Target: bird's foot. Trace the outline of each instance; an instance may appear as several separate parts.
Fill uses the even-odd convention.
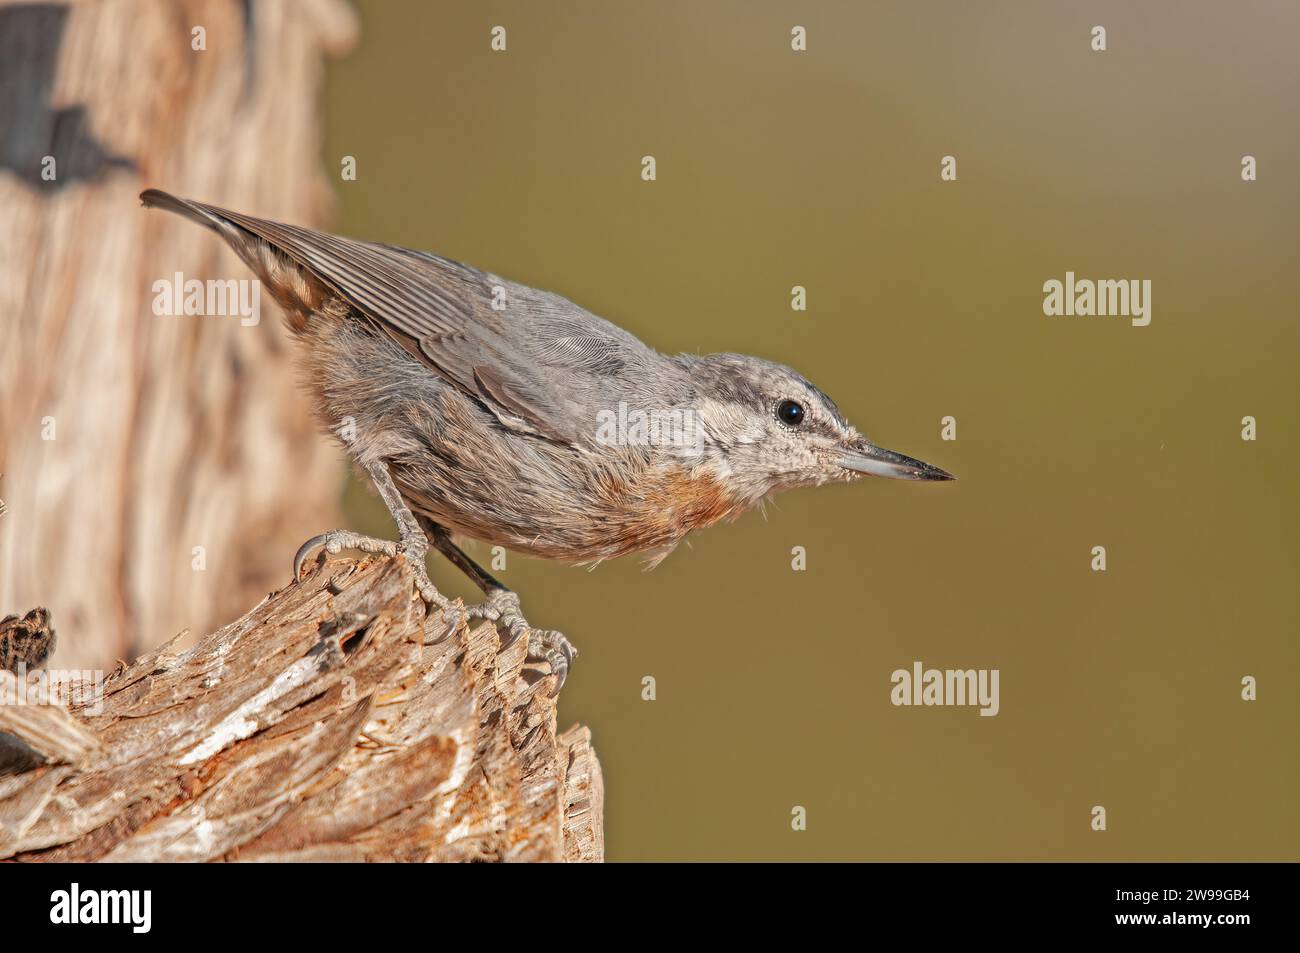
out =
[[[556,678],[556,686],[551,696],[557,695],[565,683],[570,666],[578,651],[563,634],[557,631],[536,629],[531,626],[523,615],[518,595],[512,591],[498,588],[488,595],[484,602],[466,609],[468,618],[482,618],[504,625],[514,638],[527,633],[529,658],[546,660]]]
[[[414,577],[415,585],[425,603],[449,613],[454,609],[451,600],[440,593],[429,578],[425,561],[428,544],[422,533],[397,542],[339,529],[320,534],[306,541],[295,555],[293,567],[295,581],[302,579],[302,568],[314,551],[323,548],[327,558],[345,550],[357,550],[368,554],[389,556],[402,555],[406,558]]]

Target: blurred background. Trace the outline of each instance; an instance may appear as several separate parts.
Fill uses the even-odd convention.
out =
[[[561,700],[561,721],[589,724],[606,777],[606,844],[610,860],[1300,860],[1297,528],[1300,183],[1298,6],[1287,3],[856,3],[362,2],[351,47],[322,62],[319,178],[333,190],[314,221],[342,234],[426,249],[567,296],[667,352],[739,351],[786,362],[810,376],[872,440],[957,473],[955,485],[876,481],[784,494],[767,510],[697,536],[649,574],[633,558],[586,571],[511,555],[501,579],[520,592],[532,623],[563,630],[582,651]],[[1000,669],[1001,713],[890,705],[891,673],[918,661],[929,667]],[[1042,286],[1066,275],[1152,281],[1152,322],[1044,316]],[[391,536],[383,505],[331,458],[309,533],[328,527],[330,501],[341,499],[347,525]],[[269,216],[277,198],[247,201],[233,184],[210,199]],[[477,596],[452,568],[433,559],[433,580],[454,595]],[[286,579],[294,545],[273,546],[274,586]],[[1258,158],[1258,182],[1241,180],[1242,156]],[[807,312],[790,310],[791,286],[807,288]],[[790,50],[793,26],[807,28],[807,52]],[[1242,677],[1258,679],[1258,701],[1241,700]],[[944,155],[956,157],[957,181],[939,180]],[[1258,440],[1240,439],[1244,415],[1258,419]],[[1107,571],[1091,571],[1093,546],[1106,546]],[[642,156],[656,157],[657,181],[641,180]],[[1107,831],[1090,829],[1093,806],[1107,808]],[[1107,51],[1091,50],[1093,26],[1106,27]],[[805,547],[807,571],[791,570],[792,547]],[[506,27],[506,51],[489,48],[495,25]],[[807,830],[791,830],[794,807],[807,809]],[[956,418],[956,441],[941,439],[943,417]],[[345,156],[355,158],[355,181],[340,177]],[[297,65],[269,53],[268,70]]]

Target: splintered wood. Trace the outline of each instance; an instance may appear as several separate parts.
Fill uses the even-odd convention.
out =
[[[598,861],[603,859],[603,782],[587,729],[578,726],[558,735],[552,679],[544,664],[526,663],[524,638],[504,645],[494,624],[448,627],[415,596],[408,565],[400,558],[329,562],[301,584],[278,591],[242,618],[177,654],[169,644],[106,676],[100,695],[71,705],[28,704],[21,719],[0,723],[0,740],[30,748],[31,763],[0,770],[0,858],[28,861]],[[0,673],[11,691],[14,674]]]

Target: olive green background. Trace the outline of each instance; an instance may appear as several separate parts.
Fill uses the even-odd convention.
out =
[[[512,556],[502,578],[521,592],[533,623],[563,630],[582,650],[561,702],[561,721],[589,724],[606,775],[609,859],[1156,860],[1299,859],[1297,438],[1300,8],[1291,3],[362,2],[363,44],[328,73],[325,163],[356,156],[358,180],[338,183],[335,231],[434,251],[563,294],[668,352],[733,350],[781,360],[809,375],[874,441],[954,471],[955,485],[875,481],[783,494],[769,510],[699,534],[650,574],[633,558],[589,571]],[[937,668],[999,668],[1002,712],[891,706],[889,674],[918,660]],[[1153,322],[1044,316],[1042,283],[1070,270],[1085,278],[1150,278]],[[355,484],[346,492],[355,526],[392,533],[378,500]],[[457,595],[474,594],[452,569],[435,561],[434,580]],[[1242,155],[1258,157],[1259,182],[1240,180]],[[489,29],[507,27],[508,52],[490,52]],[[808,52],[790,51],[792,25],[808,28]],[[958,158],[958,181],[939,181],[943,155]],[[1109,570],[1090,571],[1092,546],[1107,546]],[[790,310],[794,284],[808,287],[808,312]],[[1090,51],[1092,25],[1106,26],[1109,50]],[[1258,442],[1239,438],[1245,414],[1259,419]],[[1259,700],[1240,700],[1242,676],[1258,678]],[[644,154],[658,158],[658,181],[640,180]],[[1090,830],[1092,806],[1106,806],[1109,830]],[[791,571],[791,547],[807,547],[807,572]],[[958,419],[956,442],[939,438],[944,415]],[[807,831],[791,830],[792,806],[807,808]],[[644,676],[657,679],[657,701],[641,700]]]

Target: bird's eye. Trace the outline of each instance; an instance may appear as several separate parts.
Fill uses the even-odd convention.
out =
[[[803,421],[805,414],[804,406],[793,400],[786,399],[781,401],[776,408],[777,419],[784,424],[792,427],[797,426]]]

